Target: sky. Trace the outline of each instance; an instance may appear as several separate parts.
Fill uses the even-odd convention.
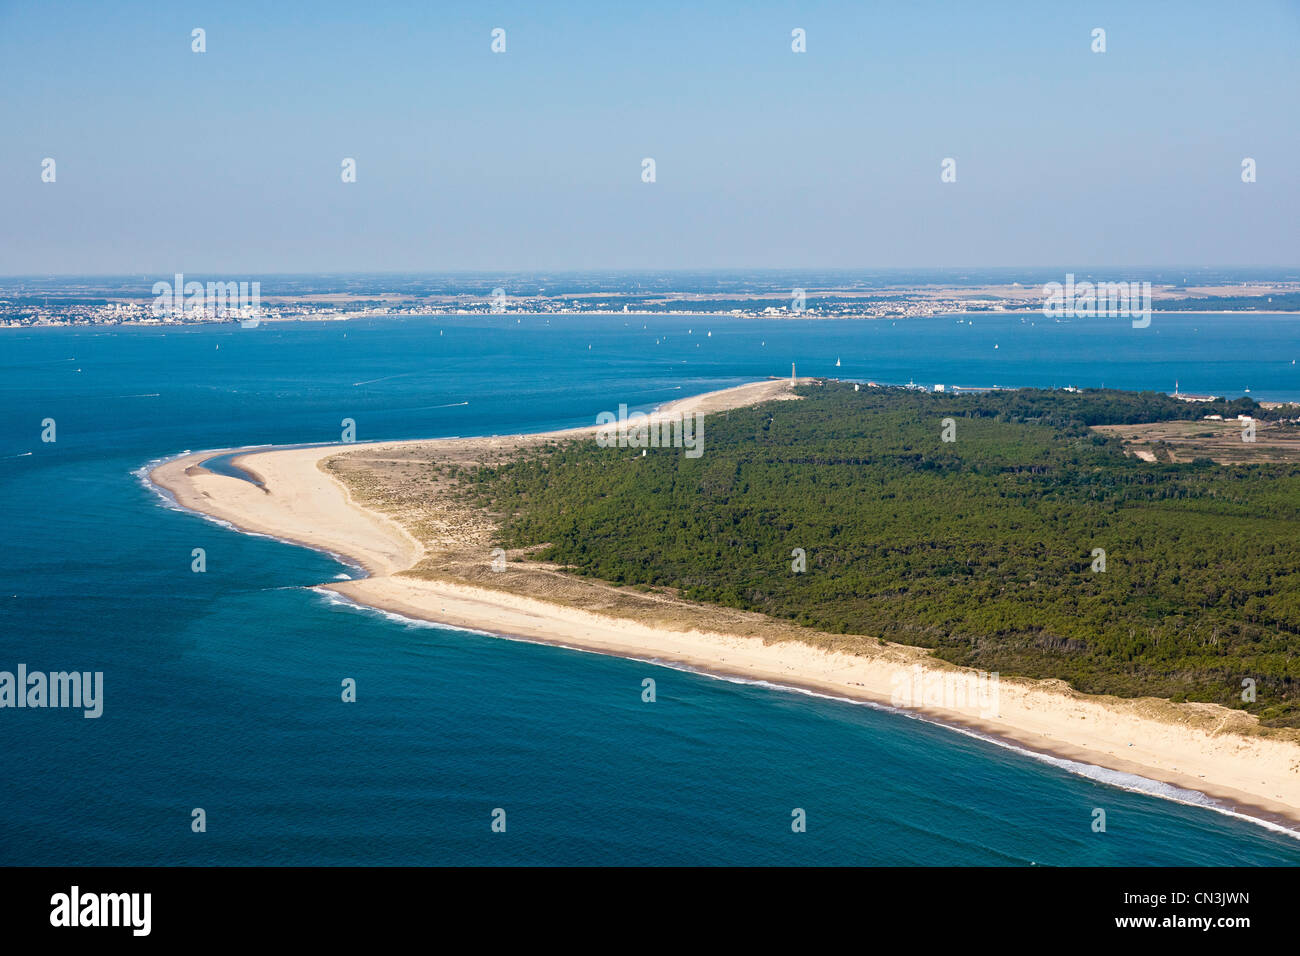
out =
[[[207,273],[1035,266],[1295,266],[1300,259],[1300,0],[1071,2],[569,3],[158,2],[0,3],[0,274]],[[1242,159],[1256,160],[1256,182],[1242,183]],[[806,31],[806,53],[791,51],[793,29]],[[505,29],[505,53],[491,51],[493,28]],[[342,182],[343,159],[356,160],[356,182]],[[206,53],[192,52],[193,29],[205,30]],[[1105,29],[1106,52],[1092,52],[1094,28]],[[955,160],[956,182],[940,181],[946,158]],[[643,182],[643,159],[655,160],[655,182]],[[55,182],[42,181],[44,160],[53,158]]]

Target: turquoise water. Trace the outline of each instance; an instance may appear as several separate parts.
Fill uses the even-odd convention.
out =
[[[360,439],[508,433],[592,423],[597,413],[788,373],[793,360],[801,374],[962,385],[1101,385],[1237,395],[1300,399],[1300,323],[1285,317],[1155,316],[1150,330],[1131,330],[1125,320],[1029,325],[1009,317],[863,322],[729,320],[699,317],[476,317],[180,328],[0,330],[0,502],[6,541],[0,553],[0,669],[104,671],[104,716],[93,721],[72,710],[0,710],[0,864],[340,863],[1119,864],[1300,863],[1300,841],[1218,812],[1120,789],[975,738],[865,706],[618,659],[405,622],[331,601],[310,587],[353,571],[324,554],[233,531],[168,507],[136,474],[147,462],[189,449],[337,440],[346,417]],[[340,702],[340,681],[356,679],[358,703]],[[807,810],[808,832],[791,833],[791,809]],[[657,680],[658,702],[641,702],[642,678]],[[1093,808],[1107,810],[1107,833],[1090,832]],[[194,807],[207,811],[207,833],[190,832]],[[192,548],[206,549],[206,573],[191,572]],[[42,419],[56,420],[57,442],[41,443]],[[491,832],[491,812],[506,809],[507,833]]]

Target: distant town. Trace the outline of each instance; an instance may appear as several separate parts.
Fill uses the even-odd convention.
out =
[[[695,274],[535,276],[271,276],[215,280],[204,276],[190,282],[180,275],[161,278],[27,277],[0,280],[0,327],[72,325],[166,325],[232,322],[325,321],[384,316],[487,315],[508,313],[553,315],[710,314],[749,318],[905,319],[947,314],[1042,313],[1045,283],[1062,278],[1043,269],[1018,281],[996,273],[956,278],[937,275],[742,273],[714,276]],[[1158,311],[1207,312],[1300,312],[1300,277],[1247,277],[1225,272],[1174,280],[1159,274],[1151,283],[1151,308]],[[1097,275],[1088,280],[1100,283],[1117,277]]]

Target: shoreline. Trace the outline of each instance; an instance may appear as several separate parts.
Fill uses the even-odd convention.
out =
[[[859,706],[915,720],[975,739],[1104,785],[1226,815],[1300,840],[1300,828],[1294,818],[1282,813],[1269,812],[1251,804],[1150,776],[1143,765],[1130,762],[1128,770],[1090,761],[1093,752],[1080,750],[1077,757],[1031,746],[994,731],[976,721],[966,721],[923,708],[904,708],[882,701],[791,680],[769,680],[715,666],[706,668],[672,660],[616,653],[577,643],[491,631],[467,625],[452,624],[427,616],[412,616],[389,608],[353,600],[331,583],[308,587],[322,593],[330,602],[364,613],[374,613],[407,626],[421,626],[472,633],[491,638],[612,657],[726,682],[753,686]],[[1106,779],[1105,774],[1113,774],[1125,779]]]
[[[340,601],[404,619],[683,669],[719,679],[756,683],[880,708],[934,723],[1062,767],[1061,761],[1132,777],[1131,786],[1098,773],[1083,773],[1094,780],[1242,817],[1300,839],[1300,746],[1279,738],[1233,732],[1226,724],[1254,722],[1249,715],[1213,705],[1082,695],[1060,682],[1002,678],[997,712],[991,719],[976,706],[900,707],[890,703],[899,673],[975,673],[937,660],[920,648],[886,643],[849,652],[823,649],[783,636],[771,639],[697,628],[671,628],[653,619],[616,616],[467,582],[423,578],[408,574],[429,552],[398,520],[358,503],[344,483],[322,469],[324,461],[337,456],[419,446],[432,451],[470,446],[495,452],[595,433],[594,425],[532,435],[213,450],[183,455],[144,468],[146,481],[170,494],[176,505],[241,530],[312,548],[366,569],[367,577],[315,585]],[[786,380],[773,380],[676,400],[654,412],[715,411],[778,397],[793,398]],[[202,469],[202,460],[232,454],[231,463],[262,480],[264,486]],[[1161,785],[1208,798],[1209,803],[1160,792]]]

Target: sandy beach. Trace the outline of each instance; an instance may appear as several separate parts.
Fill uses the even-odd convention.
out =
[[[430,460],[483,461],[560,439],[594,436],[595,426],[537,435],[347,444],[302,448],[209,450],[172,459],[155,467],[149,478],[184,507],[234,525],[345,557],[366,569],[364,579],[319,584],[356,603],[448,625],[769,682],[887,705],[897,703],[899,688],[970,673],[937,660],[921,649],[864,638],[822,635],[812,644],[807,630],[749,613],[710,608],[582,580],[512,554],[507,570],[491,565],[486,545],[493,524],[423,490],[418,501],[390,492],[405,471]],[[1300,830],[1300,745],[1294,732],[1261,733],[1253,716],[1214,705],[1083,695],[1058,682],[1001,678],[992,710],[987,700],[927,699],[916,711],[929,719],[979,732],[1026,749],[1131,774],[1209,795],[1238,812]],[[773,380],[688,398],[662,407],[659,414],[714,413],[760,401],[794,397],[787,380]],[[233,451],[235,465],[256,477],[262,486],[203,469],[202,461]],[[384,468],[387,484],[369,478]]]

